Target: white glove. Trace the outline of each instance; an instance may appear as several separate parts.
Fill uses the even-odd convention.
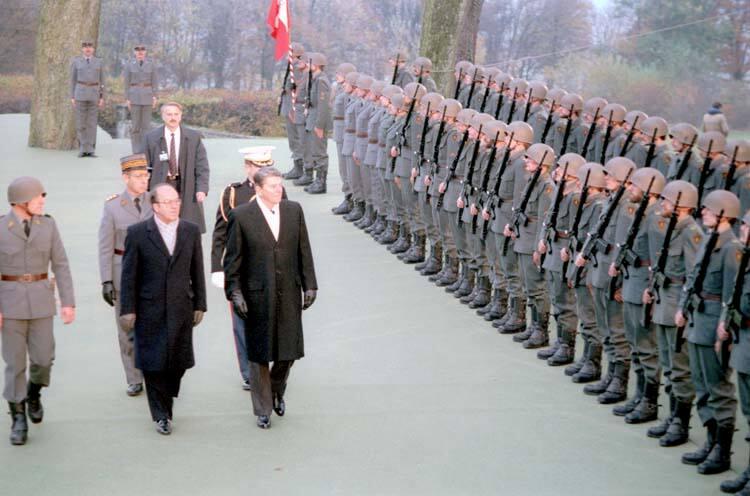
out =
[[[211,274],[211,283],[216,287],[223,290],[225,285],[224,280],[224,273],[222,272],[215,272]]]

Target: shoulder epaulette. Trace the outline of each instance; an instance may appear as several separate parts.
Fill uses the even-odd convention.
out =
[[[110,196],[104,201],[107,202],[108,202],[114,199],[119,197],[119,194],[114,194]]]
[[[42,216],[49,218],[54,218],[49,214],[45,214]]]

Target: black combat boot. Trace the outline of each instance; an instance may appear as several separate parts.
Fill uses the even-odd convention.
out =
[[[499,334],[515,334],[523,332],[526,328],[526,302],[525,298],[512,298],[513,302],[510,306],[511,308],[508,318],[498,330]]]
[[[547,359],[548,366],[560,366],[572,364],[575,358],[575,338],[569,341],[567,340],[561,340],[559,347],[553,355]]]
[[[362,217],[358,220],[352,223],[354,226],[360,229],[363,229],[365,224],[369,221],[373,213],[373,209],[371,204],[365,203],[364,213]]]
[[[430,256],[421,270],[420,268],[420,274],[424,276],[431,276],[439,273],[442,269],[443,254],[442,243],[438,241],[432,244]]]
[[[369,214],[365,215],[365,221],[358,226],[366,232],[368,232],[368,229],[375,225],[377,218],[377,213],[373,205],[372,207],[371,205]]]
[[[601,373],[602,344],[592,343],[589,345],[588,356],[582,368],[576,374],[572,376],[572,381],[575,383],[584,383],[593,382],[601,378]]]
[[[300,178],[303,174],[303,163],[302,159],[294,160],[293,168],[287,172],[283,174],[283,178],[289,180],[295,180]]]
[[[453,293],[454,297],[458,298],[461,300],[470,294],[474,291],[475,284],[476,270],[471,268],[467,264],[467,268],[466,277],[462,281],[462,283],[457,290]]]
[[[583,392],[588,395],[597,396],[605,392],[614,377],[614,373],[615,365],[612,361],[608,361],[607,372],[602,379],[593,384],[589,384],[583,388]]]
[[[336,207],[332,208],[332,213],[335,215],[344,215],[350,212],[352,208],[352,194],[347,194],[342,202]]]
[[[629,424],[638,424],[656,420],[658,415],[658,406],[659,384],[646,381],[643,396],[637,407],[631,412],[624,416],[625,422]]]
[[[717,430],[716,443],[706,459],[697,468],[698,473],[706,475],[711,475],[725,472],[731,468],[731,448],[734,431],[734,424],[718,426]]]
[[[645,372],[641,369],[636,371],[636,388],[635,395],[623,405],[619,405],[613,408],[613,414],[616,416],[624,416],[633,411],[637,406],[643,395],[645,383]]]
[[[448,268],[450,261],[450,256],[447,251],[443,251],[443,263],[441,269],[435,274],[428,276],[428,281],[436,283],[441,279],[442,279],[445,273]]]
[[[504,326],[512,316],[515,311],[515,298],[511,297],[508,294],[508,298],[504,313],[501,317],[492,321],[492,326],[498,330],[504,327]]]
[[[684,444],[688,441],[692,403],[688,403],[677,400],[673,412],[673,418],[665,434],[660,438],[659,443],[661,447],[672,447]]]
[[[611,404],[623,401],[627,398],[627,391],[628,387],[630,366],[624,363],[615,364],[614,375],[607,388],[603,393],[598,396],[597,401],[601,404]]]
[[[293,181],[293,185],[298,186],[307,186],[313,183],[314,179],[313,174],[313,168],[303,168],[303,172],[301,176],[294,180]]]
[[[465,282],[469,275],[469,266],[465,263],[461,263],[460,268],[460,272],[458,277],[453,284],[449,285],[445,287],[445,291],[449,293],[454,293],[463,285],[468,284]]]
[[[548,316],[540,315],[535,319],[538,319],[531,335],[522,345],[525,349],[537,349],[548,345],[549,341],[548,323]],[[538,311],[534,313],[538,313]]]
[[[572,363],[564,369],[564,374],[567,376],[573,376],[581,370],[587,359],[590,347],[590,340],[584,334],[583,339],[584,345],[584,349],[582,354],[580,358],[574,363]]]
[[[435,281],[435,284],[439,287],[451,286],[456,283],[459,278],[459,258],[448,255],[447,260],[445,265],[445,269],[441,278]]]
[[[469,308],[476,309],[487,306],[490,302],[491,296],[491,284],[489,276],[479,276],[477,283],[477,288],[478,288],[474,297],[468,304]]]
[[[387,221],[387,225],[384,231],[376,240],[379,244],[384,245],[389,245],[394,243],[399,237],[399,224],[395,221]]]
[[[27,396],[28,416],[32,423],[41,423],[43,419],[44,411],[41,401],[40,396],[42,385],[36,384],[30,381],[28,385]]]
[[[398,259],[403,261],[406,256],[411,256],[416,248],[416,233],[412,232],[409,239],[410,244],[408,250],[404,252],[397,254]]]
[[[560,346],[562,342],[562,338],[561,337],[563,332],[560,327],[559,320],[557,315],[552,315],[556,323],[557,334],[557,338],[553,341],[551,346],[542,349],[538,351],[536,355],[538,359],[543,360],[547,360],[556,353]]]
[[[714,419],[709,419],[704,425],[707,431],[707,437],[703,446],[696,451],[683,454],[681,460],[683,464],[692,465],[699,465],[705,461],[713,449],[717,442],[717,435],[718,425]]]
[[[747,484],[750,482],[750,462],[746,468],[736,479],[723,481],[720,485],[720,490],[725,493],[735,494],[743,491],[741,494],[750,493],[750,485]]]
[[[316,181],[311,185],[307,191],[310,194],[325,194],[327,191],[327,170],[316,170]]]
[[[651,428],[647,432],[647,436],[653,438],[660,438],[665,435],[674,417],[676,405],[676,399],[670,391],[669,398],[669,413],[661,423]]]
[[[399,239],[392,245],[387,248],[391,253],[396,254],[402,253],[407,251],[411,246],[411,233],[410,228],[407,222],[403,222],[400,226],[400,232]]]
[[[366,232],[370,233],[374,238],[378,236],[384,232],[387,226],[386,215],[377,215],[376,222],[371,226],[365,229],[365,233]]]
[[[12,420],[12,425],[9,439],[12,445],[24,445],[27,440],[28,425],[26,415],[26,406],[24,401],[17,403],[9,402],[10,413]]]
[[[355,199],[353,203],[353,207],[349,213],[343,216],[343,219],[348,222],[352,222],[357,221],[364,215],[364,201]]]
[[[414,264],[422,262],[425,260],[425,256],[426,236],[424,233],[415,234],[414,239],[413,249],[411,253],[403,257],[402,261],[407,264]]]
[[[490,322],[501,318],[505,313],[505,308],[507,304],[507,294],[503,288],[495,288],[493,292],[492,299],[489,307],[483,315],[484,320]]]

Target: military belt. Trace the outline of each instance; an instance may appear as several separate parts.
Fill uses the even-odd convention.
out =
[[[114,254],[117,255],[123,256],[125,254],[124,250],[116,249],[114,249]]]
[[[344,117],[340,117],[334,116],[333,119],[335,121],[344,120]]]
[[[555,231],[557,238],[562,239],[566,239],[570,238],[570,236],[567,232],[561,231]]]
[[[378,144],[378,139],[372,139],[368,141],[368,144]]]
[[[368,134],[366,133],[356,133],[356,137],[359,138],[367,138],[368,136]]]
[[[42,274],[25,274],[16,276],[3,274],[0,278],[2,281],[17,282],[24,282],[28,283],[43,280],[47,280],[48,276],[47,272]]]
[[[130,86],[133,87],[150,87],[153,85],[150,83],[131,83]]]
[[[649,260],[639,260],[635,265],[636,268],[649,267],[650,267],[651,263],[651,261]]]
[[[98,82],[87,82],[77,81],[77,84],[80,84],[86,86],[99,86],[100,83]]]
[[[345,129],[345,132],[348,133],[352,133],[352,134],[356,133],[356,129]]]
[[[380,143],[379,146],[381,148],[385,148],[386,144],[385,146],[385,143]]]
[[[711,301],[720,302],[721,300],[721,295],[719,294],[714,294],[703,292],[700,293],[700,298],[707,301]]]

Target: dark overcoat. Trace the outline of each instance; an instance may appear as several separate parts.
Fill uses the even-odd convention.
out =
[[[303,291],[317,288],[311,248],[301,206],[296,202],[284,200],[279,205],[280,222],[279,239],[276,241],[256,200],[249,203],[238,206],[229,213],[227,246],[224,259],[225,287],[228,299],[236,288],[242,291],[248,307],[248,317],[245,323],[247,348],[250,362],[265,363],[280,360],[295,360],[304,356],[304,347],[301,314]]]
[[[143,371],[159,371],[191,368],[195,364],[192,341],[194,310],[206,311],[206,291],[200,233],[197,225],[180,219],[174,252],[171,257],[153,218],[128,227],[123,259],[121,289],[121,315],[136,313],[135,330],[135,366]]]
[[[202,142],[201,135],[197,131],[181,126],[178,165],[180,177],[180,196],[182,200],[180,214],[180,218],[198,224],[201,233],[206,232],[203,204],[196,201],[196,192],[208,193],[210,171],[206,151]],[[149,170],[151,174],[149,185],[149,191],[155,185],[166,182],[169,169],[168,159],[160,161],[160,157],[168,156],[169,145],[164,137],[164,125],[152,130],[146,134],[146,152]]]

